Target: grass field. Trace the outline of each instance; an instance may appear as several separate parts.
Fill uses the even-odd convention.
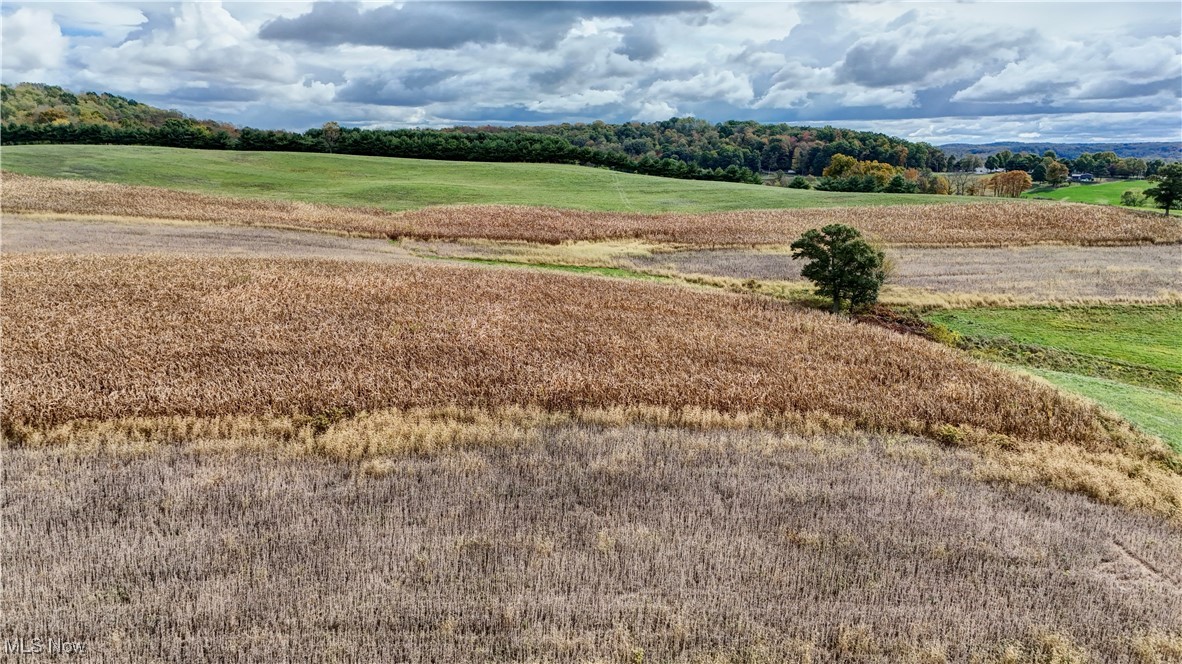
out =
[[[1060,349],[1075,353],[1182,374],[1182,307],[1045,307],[1041,308],[989,309],[934,313],[931,318],[967,336],[1008,336],[1018,341]]]
[[[1080,394],[1104,405],[1149,433],[1157,436],[1182,454],[1182,397],[1178,393],[1123,383],[1118,381],[1069,373],[1027,367],[1025,369],[1066,390]]]
[[[1046,186],[1038,187],[1024,193],[1022,197],[1091,204],[1120,206],[1122,193],[1131,190],[1139,194],[1155,184],[1148,180],[1140,180],[1121,180],[1089,184],[1074,183],[1055,188]],[[1154,207],[1153,200],[1148,200],[1143,207],[1129,208],[1161,213],[1161,209]],[[1170,215],[1180,214],[1179,210],[1173,210]]]
[[[1174,306],[1147,307],[1129,306],[1094,307],[973,309],[932,313],[928,318],[970,338],[1003,341],[984,348],[984,354],[1000,360],[1032,365],[1033,370],[1057,385],[1096,400],[1182,451],[1182,342],[1182,308]]]
[[[393,211],[454,204],[509,204],[603,211],[699,213],[734,210],[966,202],[959,197],[805,191],[774,187],[673,179],[620,173],[604,169],[565,165],[459,162],[298,153],[210,151],[132,146],[30,145],[4,147],[2,168],[10,172],[58,178],[83,178],[110,182],[161,187],[224,196],[297,201],[345,206],[374,207]]]

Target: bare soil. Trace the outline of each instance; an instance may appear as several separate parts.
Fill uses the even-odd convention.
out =
[[[334,259],[371,262],[401,262],[414,259],[389,240],[335,235],[302,231],[242,226],[216,225],[171,221],[77,219],[61,216],[43,218],[5,214],[0,229],[0,248],[6,253],[44,252],[49,253],[135,255],[163,253],[189,256]]]

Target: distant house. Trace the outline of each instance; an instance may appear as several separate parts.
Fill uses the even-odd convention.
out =
[[[1070,175],[1070,180],[1074,182],[1088,183],[1096,181],[1092,173],[1074,173]]]

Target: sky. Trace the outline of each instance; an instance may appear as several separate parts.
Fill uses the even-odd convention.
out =
[[[935,143],[1009,141],[1067,142],[1182,141],[1182,7],[1176,2],[707,2],[699,0],[539,2],[4,2],[0,3],[3,82],[44,82],[72,90],[110,92],[197,116],[245,126],[302,130],[332,120],[348,126],[395,128],[498,124],[653,121],[690,115],[715,122],[734,119],[852,127]]]

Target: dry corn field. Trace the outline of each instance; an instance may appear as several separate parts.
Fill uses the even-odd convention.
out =
[[[0,632],[81,641],[91,661],[687,662],[1119,662],[1165,664],[1182,656],[1182,471],[1173,453],[1096,407],[928,342],[754,296],[550,273],[427,264],[268,258],[36,254],[0,255],[4,499],[0,506]]]
[[[1114,449],[1114,437],[1097,411],[1031,382],[973,363],[935,345],[761,299],[703,293],[618,281],[462,267],[406,265],[376,266],[339,262],[80,256],[9,255],[2,261],[7,303],[3,311],[5,425],[54,425],[77,419],[133,416],[317,413],[337,409],[353,412],[387,407],[535,405],[552,410],[635,405],[697,407],[731,412],[780,411],[825,413],[867,427],[900,430],[908,417],[930,428],[965,425],[1014,437],[1077,443],[1093,450]]]
[[[980,450],[996,460],[998,478],[1040,483],[1085,493],[1095,498],[1182,518],[1182,475],[1170,450],[1095,407],[1041,383],[966,359],[949,348],[766,299],[615,280],[466,267],[215,258],[7,255],[0,260],[5,291],[2,325],[4,433],[17,444],[82,441],[91,435],[81,422],[131,419],[130,431],[164,432],[170,440],[192,439],[191,428],[172,426],[170,418],[267,417],[329,425],[352,414],[406,408],[529,408],[570,414],[592,409],[639,408],[672,413],[673,422],[702,420],[705,413],[837,430],[856,428],[921,434]],[[293,438],[282,425],[278,439]]]
[[[479,238],[554,243],[573,240],[643,239],[650,242],[712,246],[778,244],[790,243],[808,229],[836,223],[852,225],[878,241],[894,245],[943,247],[1010,246],[1050,243],[1081,245],[1110,245],[1182,242],[1182,224],[1160,216],[1112,207],[1068,204],[1047,205],[1033,201],[952,205],[903,205],[816,209],[756,210],[709,214],[629,215],[509,206],[475,206],[433,207],[401,214],[412,230],[406,236],[431,239]]]
[[[1176,528],[1159,519],[1039,487],[982,483],[975,478],[973,455],[904,436],[802,436],[752,431],[699,431],[561,424],[544,426],[533,442],[485,445],[450,453],[387,457],[361,463],[175,447],[79,454],[59,447],[5,452],[2,549],[5,569],[0,628],[6,634],[48,634],[85,643],[89,657],[69,661],[481,662],[777,664],[783,662],[1086,662],[1164,664],[1182,659],[1182,541]]]
[[[76,180],[51,179],[4,173],[3,205],[6,212],[45,213],[169,219],[277,226],[331,231],[375,237],[403,237],[425,239],[481,238],[552,243],[581,240],[641,239],[654,242],[712,246],[782,244],[793,241],[805,230],[831,223],[851,224],[884,243],[913,246],[1010,246],[1049,243],[1080,245],[1119,245],[1182,242],[1182,224],[1162,216],[1115,207],[1033,201],[817,209],[761,210],[695,215],[686,214],[640,215],[512,206],[445,206],[400,213],[300,203],[225,198],[161,189]]]

